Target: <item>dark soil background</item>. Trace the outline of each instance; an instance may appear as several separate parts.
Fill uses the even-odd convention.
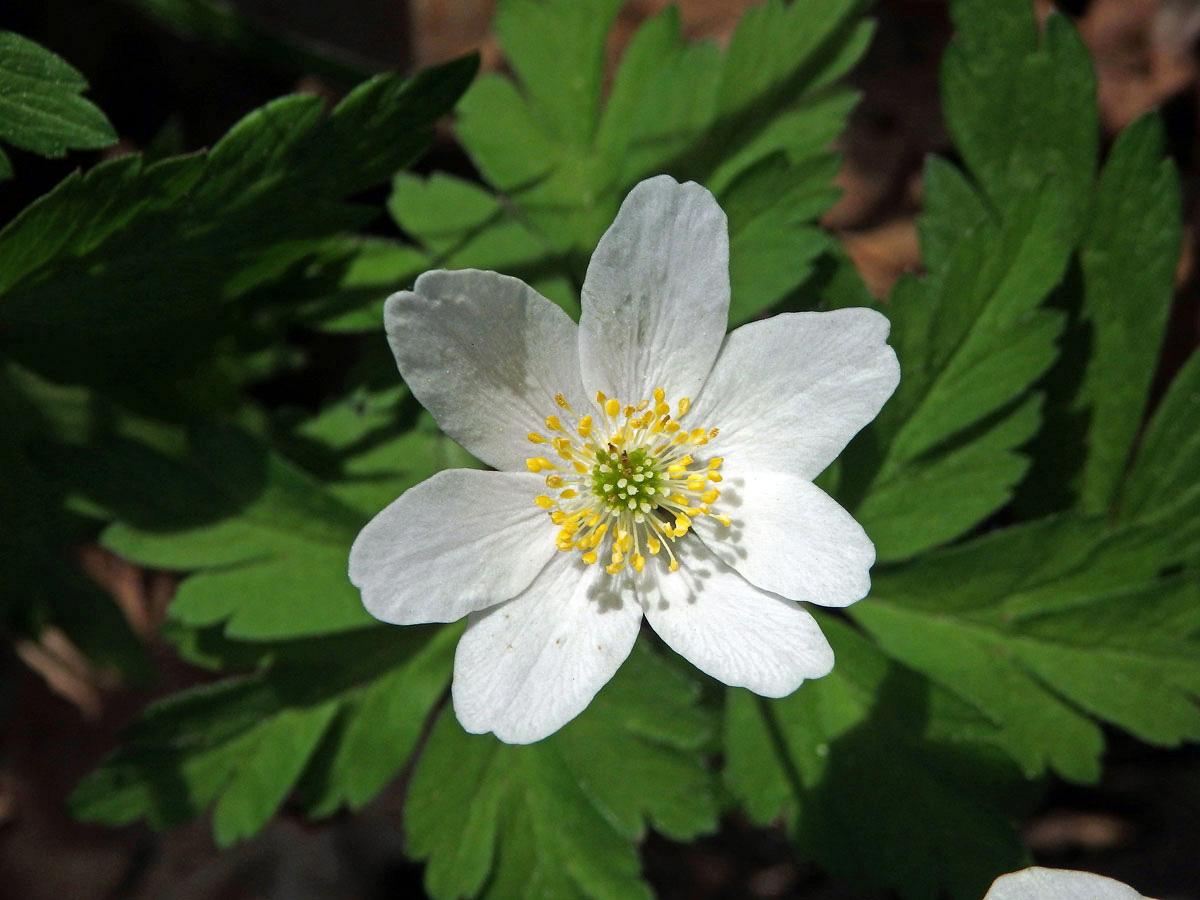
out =
[[[93,548],[82,548],[77,563],[111,591],[153,654],[159,678],[153,691],[131,689],[92,669],[65,637],[53,630],[0,651],[0,900],[215,900],[419,897],[421,870],[400,855],[402,783],[394,784],[361,813],[316,826],[285,813],[255,839],[222,854],[214,850],[205,821],[158,835],[140,827],[110,830],[79,825],[66,816],[63,803],[75,782],[115,746],[117,732],[148,700],[195,682],[198,674],[179,663],[157,633],[175,583],[166,574],[142,572]],[[239,23],[218,40],[178,34],[143,15],[132,0],[2,0],[0,27],[17,30],[64,56],[91,80],[91,98],[107,112],[123,139],[116,152],[152,148],[175,152],[209,145],[243,114],[281,93],[302,89],[335,98],[363,71],[410,70],[479,48],[485,67],[504,66],[489,27],[494,0],[235,0]],[[900,273],[920,265],[914,220],[921,202],[923,156],[949,148],[936,97],[939,59],[951,31],[944,0],[880,0],[878,38],[854,78],[865,94],[844,139],[843,198],[827,216],[873,291],[882,296]],[[1200,750],[1157,751],[1112,732],[1104,779],[1097,787],[1055,787],[1022,833],[1040,863],[1110,874],[1161,900],[1200,900]],[[1106,137],[1152,107],[1163,110],[1184,189],[1185,249],[1178,271],[1176,304],[1163,353],[1156,396],[1200,338],[1200,306],[1193,266],[1200,180],[1199,0],[1065,0],[1058,5],[1076,20],[1095,57]],[[795,857],[781,829],[757,830],[734,816],[716,836],[685,847],[651,836],[644,849],[646,874],[665,900],[700,898],[872,898]],[[87,153],[53,162],[14,152],[17,179],[0,185],[0,223],[77,167],[95,161]],[[678,0],[688,35],[726,41],[748,0]],[[632,0],[621,15],[611,46],[614,59],[638,22],[664,5],[663,0]],[[471,174],[470,164],[445,135],[419,167]],[[262,42],[265,36],[293,38],[291,50]],[[1036,0],[1041,14],[1054,4]]]

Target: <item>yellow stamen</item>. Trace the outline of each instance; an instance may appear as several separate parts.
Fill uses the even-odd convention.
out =
[[[677,419],[691,410],[690,397],[677,401],[675,421],[664,388],[655,388],[651,397],[625,403],[598,390],[595,395],[599,411],[578,417],[562,394],[555,394],[555,404],[570,416],[548,415],[544,421],[549,433],[529,432],[530,443],[551,445],[563,463],[554,463],[542,455],[525,460],[530,472],[543,473],[545,483],[555,496],[539,495],[534,502],[547,512],[558,529],[554,541],[559,551],[576,550],[586,565],[596,564],[605,554],[610,558],[604,569],[614,575],[628,568],[641,573],[648,557],[664,552],[670,557],[669,572],[681,568],[671,545],[692,530],[695,516],[708,515],[729,524],[729,518],[711,507],[721,494],[708,483],[722,480],[718,470],[723,460],[716,457],[695,462],[691,453],[716,436],[716,429],[682,428]]]

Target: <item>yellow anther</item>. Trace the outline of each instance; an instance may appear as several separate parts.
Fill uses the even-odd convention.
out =
[[[711,469],[715,469],[719,468],[724,461],[724,458],[720,457],[714,457],[709,460],[708,467]]]
[[[708,433],[709,439],[715,439],[719,433],[719,429],[714,427]]]
[[[555,404],[571,416],[565,420],[554,414],[544,419],[547,432],[528,432],[530,443],[551,445],[557,454],[553,463],[543,455],[525,460],[529,471],[542,474],[551,495],[535,497],[536,505],[547,512],[558,529],[554,542],[559,550],[577,550],[586,565],[594,565],[607,556],[606,572],[616,575],[628,567],[642,573],[647,559],[663,551],[670,558],[669,571],[680,570],[671,544],[692,530],[696,516],[709,515],[729,525],[729,518],[709,508],[721,495],[709,482],[720,482],[720,457],[696,464],[690,453],[716,436],[716,429],[683,428],[677,419],[691,410],[691,398],[679,399],[675,418],[664,388],[655,388],[651,398],[630,398],[637,402],[626,405],[598,390],[595,395],[600,411],[578,418],[563,394],[555,394]]]
[[[729,516],[725,514],[714,514],[713,517],[720,521],[723,526],[728,527],[731,525],[731,520]]]

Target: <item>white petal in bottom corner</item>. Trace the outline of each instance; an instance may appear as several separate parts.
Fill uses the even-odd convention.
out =
[[[576,554],[560,553],[519,597],[484,612],[472,614],[455,655],[452,695],[456,715],[465,730],[475,733],[492,732],[507,743],[531,743],[552,734],[584,710],[629,655],[637,636],[643,613],[627,580],[613,580],[600,565],[586,566]]]
[[[1137,891],[1125,884],[1116,880],[1087,872],[1032,867],[1020,871],[1001,876],[993,884],[983,900],[1146,900]]]
[[[691,535],[674,544],[681,566],[678,572],[668,573],[661,554],[648,563],[636,584],[648,622],[670,647],[698,668],[727,685],[744,687],[767,697],[782,697],[794,691],[804,680],[828,674],[834,663],[833,651],[812,616],[798,604],[755,588],[711,553]]]
[[[715,554],[757,587],[794,599],[831,607],[844,607],[866,596],[870,588],[869,571],[875,560],[874,546],[861,526],[835,501],[808,480],[780,473],[741,473],[729,464],[717,509],[732,519],[728,527],[707,516],[694,519],[695,532]]]
[[[373,518],[361,531],[350,550],[349,580],[361,589],[365,607],[374,617],[397,625],[455,621],[469,613],[512,598],[525,589],[556,552],[552,537],[556,530],[533,499],[544,489],[542,479],[532,474],[448,469],[411,488]]]

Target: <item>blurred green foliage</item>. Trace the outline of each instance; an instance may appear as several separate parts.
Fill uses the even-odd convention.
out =
[[[371,622],[346,578],[346,552],[359,527],[396,495],[442,468],[479,465],[439,433],[397,379],[381,335],[381,299],[429,268],[481,267],[520,276],[574,314],[585,261],[630,186],[659,171],[704,182],[729,214],[734,325],[767,312],[872,302],[818,217],[836,200],[834,142],[857,98],[841,81],[865,50],[872,31],[860,0],[770,0],[746,14],[726,50],[684,41],[672,7],[643,23],[610,74],[604,50],[618,0],[503,0],[495,25],[515,77],[494,73],[473,80],[474,60],[363,83],[327,114],[316,97],[288,96],[250,114],[210,151],[155,160],[121,156],[70,176],[0,231],[0,392],[4,592],[0,613],[13,634],[57,623],[91,654],[139,678],[149,669],[114,607],[66,561],[66,548],[91,539],[142,565],[185,573],[167,631],[182,657],[228,677],[152,704],[72,799],[76,815],[93,822],[173,825],[210,812],[222,846],[256,833],[288,799],[313,818],[362,805],[405,767],[413,767],[404,825],[432,896],[646,897],[635,848],[648,827],[682,841],[714,829],[720,813],[738,806],[760,824],[783,816],[801,854],[910,898],[979,898],[990,879],[1024,859],[1014,825],[1052,774],[1083,783],[1099,778],[1106,723],[1158,746],[1200,740],[1200,476],[1200,365],[1194,355],[1144,426],[1180,241],[1179,186],[1154,115],[1130,125],[1101,160],[1092,68],[1084,45],[1062,15],[1037,25],[1028,0],[952,0],[958,33],[943,62],[942,100],[959,161],[928,160],[920,232],[923,272],[903,277],[883,304],[904,374],[897,395],[820,480],[874,538],[879,554],[872,596],[821,624],[838,653],[835,672],[776,702],[706,682],[647,640],[584,714],[546,742],[523,748],[464,733],[443,707],[458,626],[395,629]],[[50,155],[114,140],[70,66],[23,38],[0,34],[0,113],[16,91],[31,114],[0,134],[13,145]],[[455,133],[483,180],[405,172],[457,102]],[[287,372],[319,376],[318,409],[254,400],[256,387]],[[356,233],[379,213],[362,192],[390,184],[386,210],[407,239]],[[327,371],[309,354],[314,340],[337,341],[351,362]]]

